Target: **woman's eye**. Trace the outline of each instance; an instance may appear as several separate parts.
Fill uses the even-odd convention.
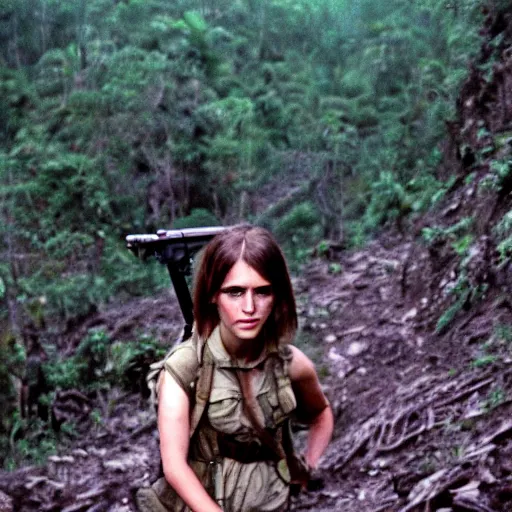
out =
[[[226,294],[231,297],[240,297],[244,294],[245,290],[243,288],[233,287],[234,288],[229,288],[222,290],[221,291],[221,292]]]
[[[255,293],[260,296],[265,297],[272,295],[272,287],[270,286],[263,286],[265,287],[260,287],[256,289],[255,288]]]

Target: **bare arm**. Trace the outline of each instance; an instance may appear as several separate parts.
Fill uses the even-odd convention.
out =
[[[316,468],[321,457],[325,451],[331,438],[333,430],[333,415],[329,404],[323,392],[313,363],[305,354],[296,347],[291,346],[293,357],[290,364],[289,373],[299,410],[302,414],[302,418],[309,424],[309,430],[306,454],[306,462],[312,468]]]
[[[163,372],[163,376],[159,384],[158,426],[160,435],[160,446],[164,475],[167,481],[194,512],[221,512],[221,509],[211,498],[188,464],[187,459],[189,444],[190,427],[189,422],[189,400],[187,394],[167,372]]]

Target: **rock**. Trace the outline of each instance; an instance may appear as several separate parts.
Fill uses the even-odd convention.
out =
[[[374,460],[371,463],[372,468],[379,469],[384,469],[390,466],[390,461],[384,458],[379,458]]]
[[[89,448],[89,453],[100,458],[103,458],[107,454],[107,450],[104,448],[99,449],[93,446]]]
[[[341,301],[337,300],[335,301],[333,301],[330,305],[329,303],[328,310],[330,314],[337,312],[340,309],[342,304]]]
[[[86,450],[78,448],[72,451],[73,455],[85,458],[88,457],[88,454]]]
[[[72,464],[76,461],[75,460],[72,456],[59,456],[53,455],[48,457],[48,461],[56,463],[67,463]]]
[[[341,494],[341,493],[337,491],[327,490],[322,490],[321,493],[321,495],[331,498],[336,498],[340,496]]]
[[[334,334],[330,334],[324,337],[324,342],[327,343],[334,343],[337,339],[336,335]]]
[[[338,379],[343,379],[351,370],[352,372],[353,367],[349,360],[344,356],[338,353],[335,347],[331,347],[328,353],[328,357],[333,363],[338,373],[337,374]]]
[[[105,461],[104,460],[103,465],[106,469],[111,469],[109,470],[124,472],[128,469],[127,465],[124,461],[118,460],[108,460],[110,461]]]
[[[358,342],[355,342],[351,343],[347,351],[347,355],[352,357],[357,356],[363,353],[368,348],[366,343]]]
[[[0,512],[13,512],[13,503],[12,498],[8,495],[0,491]]]
[[[335,347],[331,347],[328,353],[328,358],[332,361],[341,364],[345,365],[345,364],[349,365],[350,364],[348,360],[343,356],[338,353]]]
[[[405,313],[401,319],[402,323],[404,323],[416,317],[417,313],[417,308],[412,308],[412,309]]]

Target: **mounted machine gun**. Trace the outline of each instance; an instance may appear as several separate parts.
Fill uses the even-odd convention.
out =
[[[133,234],[126,237],[127,248],[131,250],[136,256],[144,260],[154,257],[162,264],[166,265],[185,321],[185,325],[182,340],[189,338],[191,334],[193,322],[193,307],[190,292],[185,277],[191,273],[192,259],[197,252],[216,235],[223,231],[227,227],[202,227],[173,230],[160,230],[155,234]]]

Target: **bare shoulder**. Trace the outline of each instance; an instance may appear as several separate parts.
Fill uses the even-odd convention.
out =
[[[168,418],[188,418],[189,408],[189,404],[190,404],[188,395],[181,386],[169,372],[162,372],[159,384],[158,403],[159,405],[158,410],[159,416],[164,416]]]
[[[292,356],[289,367],[289,376],[292,382],[296,382],[310,379],[316,377],[316,372],[315,365],[308,356],[298,348],[292,345],[290,345]]]

